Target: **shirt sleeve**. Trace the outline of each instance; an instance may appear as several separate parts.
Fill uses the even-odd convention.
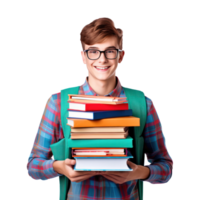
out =
[[[147,157],[148,160],[151,164],[147,166],[150,170],[150,174],[148,178],[144,180],[154,184],[159,183],[163,183],[168,182],[172,175],[172,170],[173,162],[167,150],[165,142],[165,138],[163,134],[161,124],[156,111],[152,102],[150,99],[146,98],[147,106],[148,110],[147,114],[147,118],[145,126],[144,135],[144,152],[146,153]]]
[[[52,155],[52,151],[51,150],[50,145],[56,142],[57,142],[57,136],[59,133],[59,127],[58,116],[59,114],[58,109],[56,105],[52,96],[51,96],[47,102],[42,118],[34,143],[28,162],[27,166],[28,172],[31,177],[35,179],[40,179],[44,180],[56,177],[61,175],[54,171],[53,167],[53,163],[55,161],[51,159]]]

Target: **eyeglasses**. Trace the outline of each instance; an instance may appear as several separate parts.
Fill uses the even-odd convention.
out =
[[[96,60],[100,58],[102,52],[103,54],[104,52],[105,57],[108,59],[116,59],[118,55],[118,51],[119,52],[123,51],[119,49],[108,49],[104,51],[97,50],[95,49],[87,49],[89,50],[84,50],[85,53],[86,51],[87,57],[91,60]]]

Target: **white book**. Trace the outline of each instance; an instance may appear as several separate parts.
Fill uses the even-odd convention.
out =
[[[126,157],[74,157],[76,160],[76,164],[74,168],[75,171],[132,171],[132,169],[127,165],[127,161],[129,158],[133,158],[132,156],[128,156]]]
[[[102,151],[109,151],[120,152],[124,152],[124,149],[75,149],[75,152],[80,152],[78,151],[82,152],[85,151],[86,153],[86,151],[90,152],[95,151],[93,152]]]
[[[75,155],[107,155],[107,153],[101,152],[74,152]]]
[[[86,108],[85,104],[71,103],[69,103],[69,109],[80,110],[85,111],[85,106]]]
[[[93,119],[94,117],[94,116],[93,112],[84,112],[72,111],[68,111],[68,117],[71,118],[78,118],[89,119]]]

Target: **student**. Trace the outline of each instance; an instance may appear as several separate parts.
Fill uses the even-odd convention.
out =
[[[144,152],[146,153],[148,160],[151,164],[147,166],[137,165],[128,160],[128,165],[134,170],[126,172],[100,172],[74,171],[75,160],[71,159],[67,159],[62,161],[56,161],[51,159],[52,153],[50,145],[59,141],[64,138],[61,122],[60,109],[61,111],[61,99],[60,92],[51,96],[48,101],[39,127],[31,154],[29,158],[27,167],[29,175],[35,179],[40,179],[44,180],[64,175],[70,179],[71,183],[67,198],[69,200],[102,199],[106,200],[110,199],[135,200],[139,199],[137,184],[138,180],[147,181],[151,183],[166,183],[172,177],[172,167],[173,163],[166,149],[164,136],[162,132],[161,125],[157,114],[153,104],[149,98],[145,97],[147,108],[147,117],[145,127],[143,132],[144,136]],[[116,71],[118,64],[122,62],[125,53],[122,49],[122,30],[115,28],[113,21],[107,18],[100,18],[92,22],[84,27],[81,33],[81,41],[83,49],[81,53],[83,63],[87,65],[88,75],[84,83],[79,89],[79,94],[90,95],[100,95],[105,96],[126,97],[120,82],[119,78],[115,76]],[[124,71],[124,76],[128,73]]]

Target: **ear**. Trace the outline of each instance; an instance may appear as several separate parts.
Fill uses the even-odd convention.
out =
[[[84,52],[81,50],[80,53],[80,67],[83,67],[83,64],[85,67],[86,64]]]
[[[122,62],[124,57],[125,53],[123,50],[122,52],[120,52],[119,60],[119,64]]]

